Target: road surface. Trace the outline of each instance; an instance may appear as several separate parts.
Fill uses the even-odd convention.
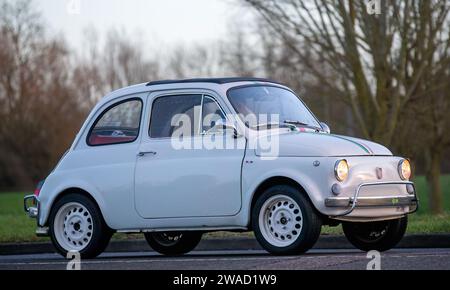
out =
[[[147,270],[202,270],[206,269],[217,270],[267,270],[300,269],[312,270],[321,269],[325,270],[344,269],[364,270],[371,259],[367,258],[367,253],[355,250],[335,250],[331,249],[323,250],[316,249],[300,256],[272,256],[263,251],[195,251],[187,255],[179,257],[166,257],[153,252],[106,253],[93,260],[82,260],[81,269],[107,270],[111,269],[130,270],[140,269]],[[450,249],[395,249],[382,254],[380,260],[381,269],[392,270],[427,269],[425,270],[443,269],[450,270]],[[66,270],[67,260],[56,254],[34,254],[25,255],[0,256],[0,270],[5,269],[15,270],[30,269],[44,270],[51,269]]]

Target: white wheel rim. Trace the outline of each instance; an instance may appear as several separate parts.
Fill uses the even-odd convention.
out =
[[[284,195],[275,195],[265,201],[265,202],[261,208],[259,215],[259,226],[261,233],[267,242],[274,246],[281,247],[285,247],[294,243],[299,237],[303,227],[303,217],[301,209],[297,203],[297,202],[288,196]]]
[[[54,231],[55,237],[60,246],[69,251],[82,251],[89,243],[93,234],[93,222],[91,214],[82,204],[76,202],[72,202],[64,205],[59,209],[55,217],[54,224]]]

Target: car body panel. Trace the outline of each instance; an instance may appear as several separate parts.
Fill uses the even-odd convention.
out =
[[[359,139],[324,133],[306,132],[294,132],[290,134],[281,134],[279,137],[279,152],[272,152],[275,157],[299,157],[322,156],[358,156],[373,155],[390,156],[393,154],[386,148],[378,144]],[[270,156],[259,147],[256,147],[256,155],[261,156]]]

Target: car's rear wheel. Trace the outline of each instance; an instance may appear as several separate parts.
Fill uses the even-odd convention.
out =
[[[65,257],[69,251],[74,251],[79,253],[81,258],[94,258],[104,251],[113,233],[106,225],[100,211],[97,206],[92,200],[85,196],[77,193],[73,193],[64,196],[56,202],[51,211],[49,222],[49,230],[51,239],[57,251]]]
[[[310,249],[316,242],[320,234],[322,222],[309,200],[296,188],[289,186],[275,186],[266,190],[257,200],[252,210],[252,226],[258,241],[264,249],[273,254],[283,255],[304,253]]]
[[[407,226],[407,218],[406,216],[400,219],[381,221],[363,223],[349,222],[343,222],[343,230],[345,235],[350,242],[352,244],[357,248],[364,251],[376,250],[379,251],[386,251],[396,246],[404,236]]]
[[[162,254],[171,256],[176,255],[181,255],[187,253],[191,251],[197,246],[200,241],[202,236],[201,232],[188,231],[184,232],[159,232],[145,233],[144,236],[151,248],[158,252]]]

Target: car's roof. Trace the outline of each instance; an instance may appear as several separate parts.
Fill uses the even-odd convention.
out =
[[[242,85],[253,84],[272,84],[285,87],[281,83],[267,79],[262,78],[242,77],[227,77],[225,78],[196,78],[190,79],[168,80],[153,81],[147,83],[143,83],[126,87],[116,90],[106,95],[97,105],[100,106],[110,101],[123,96],[138,93],[148,92],[149,90],[153,91],[176,89],[198,89],[199,83],[201,83],[201,87],[206,89],[215,90],[222,92],[226,92],[229,88]]]
[[[146,84],[146,86],[160,85],[165,84],[190,83],[206,83],[225,84],[237,82],[260,82],[275,83],[279,84],[278,82],[268,79],[263,78],[247,77],[226,77],[224,78],[197,78],[187,79],[169,80],[165,80],[153,81]]]

